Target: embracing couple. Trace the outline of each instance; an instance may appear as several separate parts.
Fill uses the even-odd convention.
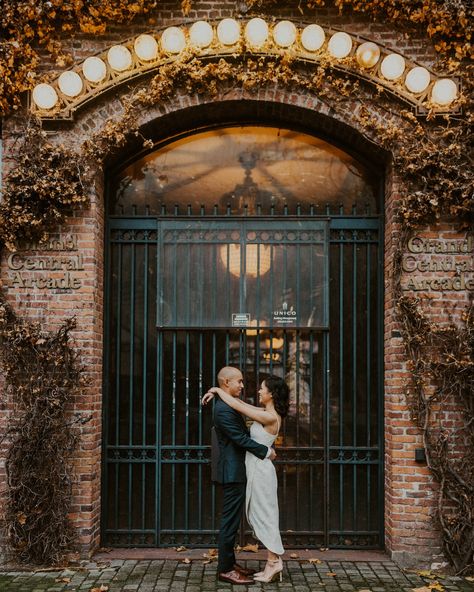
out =
[[[250,584],[255,581],[269,582],[279,575],[281,582],[283,566],[281,556],[284,552],[279,529],[279,517],[276,472],[272,461],[277,457],[272,447],[280,429],[282,420],[288,412],[289,400],[288,386],[280,377],[270,376],[263,381],[258,392],[261,406],[257,407],[241,401],[239,397],[243,389],[243,376],[239,369],[227,366],[221,369],[217,376],[219,387],[213,387],[203,396],[202,405],[206,404],[217,395],[214,410],[214,426],[219,455],[216,474],[212,478],[223,486],[223,503],[219,534],[218,555],[218,572],[220,580],[238,584]],[[246,518],[255,536],[267,549],[268,557],[265,569],[260,572],[238,566],[233,550],[245,500]],[[243,416],[253,419],[249,434]]]

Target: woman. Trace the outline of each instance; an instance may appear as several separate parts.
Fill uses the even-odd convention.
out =
[[[279,529],[279,514],[277,494],[277,480],[276,473],[273,463],[268,459],[261,460],[254,455],[246,452],[246,473],[247,477],[246,496],[246,514],[248,522],[256,536],[267,549],[268,554],[266,566],[264,570],[255,574],[254,579],[261,582],[270,582],[279,574],[281,582],[283,566],[281,556],[284,552]],[[203,398],[202,403],[207,404],[216,393],[224,402],[242,414],[254,420],[250,429],[250,435],[252,439],[267,446],[272,446],[278,435],[282,418],[287,415],[289,403],[289,393],[288,386],[280,377],[270,376],[263,381],[259,390],[259,402],[264,408],[251,405],[227,393],[218,387],[212,387]]]

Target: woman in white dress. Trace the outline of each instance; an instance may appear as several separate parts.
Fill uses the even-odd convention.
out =
[[[267,458],[262,460],[247,452],[245,461],[247,481],[245,505],[247,520],[255,535],[267,549],[268,557],[264,571],[254,574],[254,580],[262,582],[269,582],[279,575],[281,582],[283,566],[281,558],[284,552],[279,529],[279,513],[277,493],[277,479],[274,464]],[[218,387],[212,387],[203,398],[202,403],[207,404],[216,393],[226,404],[242,414],[254,420],[250,428],[250,437],[254,440],[269,447],[273,445],[278,435],[281,425],[282,418],[287,415],[289,403],[289,393],[288,386],[280,377],[270,376],[263,381],[258,392],[260,407],[253,406],[227,393]]]

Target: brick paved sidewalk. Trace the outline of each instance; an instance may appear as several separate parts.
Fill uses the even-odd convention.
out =
[[[285,562],[283,582],[245,586],[237,586],[217,581],[216,576],[216,563],[204,564],[203,560],[193,560],[188,564],[175,560],[166,559],[156,560],[135,560],[113,559],[105,562],[80,562],[79,567],[57,571],[0,571],[0,591],[5,592],[36,592],[89,591],[95,588],[99,591],[178,592],[215,592],[219,591],[236,592],[254,592],[260,590],[298,592],[409,592],[417,588],[423,588],[423,592],[442,590],[453,592],[474,592],[474,585],[463,578],[449,577],[439,577],[435,580],[421,577],[415,573],[402,570],[392,561],[367,562],[363,561],[325,561],[315,564],[305,561],[290,560]],[[263,566],[264,561],[248,560],[241,563],[254,568]],[[437,581],[442,587],[430,588]]]

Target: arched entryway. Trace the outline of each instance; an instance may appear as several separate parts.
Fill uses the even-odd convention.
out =
[[[151,153],[131,156],[109,174],[106,244],[106,315],[104,387],[104,436],[102,544],[116,546],[210,546],[216,541],[219,492],[210,482],[210,411],[200,409],[200,396],[214,382],[218,368],[228,363],[242,368],[246,381],[246,399],[254,403],[257,383],[271,373],[286,377],[291,391],[291,411],[277,445],[282,535],[288,547],[383,548],[382,251],[381,175],[356,150],[343,149],[291,122],[275,126],[261,113],[230,124],[229,109],[226,122],[213,121],[197,131],[176,120],[177,135],[157,143]],[[251,534],[242,529],[241,543]]]

